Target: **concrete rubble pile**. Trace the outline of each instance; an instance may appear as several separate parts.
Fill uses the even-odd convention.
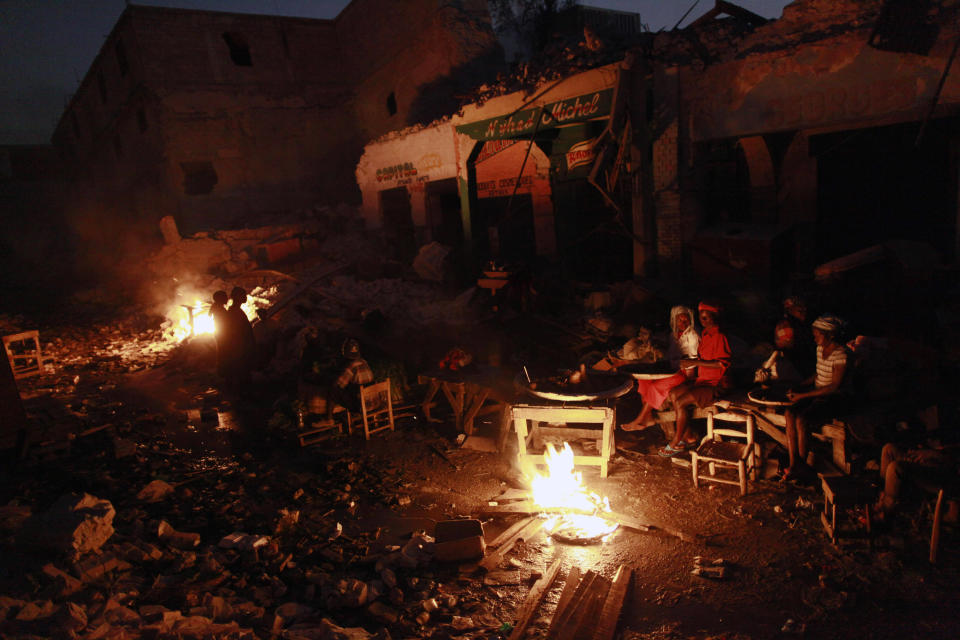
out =
[[[485,637],[503,625],[503,612],[490,603],[479,581],[458,574],[456,566],[435,563],[432,536],[415,528],[398,531],[365,523],[364,512],[411,503],[399,471],[355,454],[318,461],[312,472],[298,471],[245,455],[240,459],[193,459],[162,438],[141,436],[135,454],[118,459],[92,438],[73,458],[60,462],[43,485],[31,484],[23,475],[18,487],[7,487],[18,497],[0,509],[0,545],[9,561],[0,572],[0,635],[6,637],[139,638],[296,638]],[[94,494],[64,494],[45,509],[56,486],[88,487]]]

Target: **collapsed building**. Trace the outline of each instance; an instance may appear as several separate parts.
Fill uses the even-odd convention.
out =
[[[183,233],[269,223],[281,213],[358,200],[350,171],[364,141],[423,117],[432,119],[430,94],[468,70],[474,77],[499,68],[502,53],[493,34],[485,3],[428,0],[398,4],[371,0],[354,0],[333,20],[227,13],[128,5],[65,110],[52,138],[74,182],[66,204],[87,246],[115,248],[135,238],[158,239],[157,221],[171,215]]]
[[[591,39],[520,70],[527,80],[524,90],[511,90],[511,81],[477,90],[474,101],[428,126],[394,131],[367,145],[356,170],[366,221],[409,244],[430,239],[462,248],[479,260],[528,261],[537,256],[562,258],[573,275],[593,279],[600,273],[609,280],[656,273],[710,283],[775,285],[817,264],[891,239],[925,242],[943,259],[955,258],[958,239],[957,111],[960,79],[949,71],[957,50],[957,6],[949,2],[797,0],[773,22],[724,1],[682,30],[642,35],[614,63],[577,68],[570,59],[594,56],[606,43]]]

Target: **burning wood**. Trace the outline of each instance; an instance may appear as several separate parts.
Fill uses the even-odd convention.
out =
[[[209,295],[201,294],[195,291],[177,293],[177,300],[168,309],[165,315],[166,320],[163,324],[163,341],[173,345],[178,344],[190,337],[199,335],[210,334],[214,332],[213,318],[210,313]],[[254,322],[258,319],[257,310],[269,307],[278,295],[278,284],[270,287],[256,287],[248,293],[247,300],[241,307],[250,321]]]
[[[548,519],[545,528],[550,535],[568,542],[590,543],[601,541],[618,528],[618,523],[604,515],[611,513],[609,499],[588,490],[583,483],[582,473],[574,471],[574,454],[568,443],[564,442],[563,449],[559,451],[549,442],[544,458],[547,466],[547,475],[532,471],[531,483],[533,504],[547,510],[561,510]]]

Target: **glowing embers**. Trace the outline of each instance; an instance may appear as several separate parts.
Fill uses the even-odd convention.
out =
[[[562,450],[558,451],[551,443],[547,443],[544,458],[547,468],[547,475],[533,471],[531,483],[533,503],[547,511],[553,513],[548,519],[545,528],[549,535],[560,541],[579,544],[590,544],[602,541],[619,527],[617,522],[607,519],[602,515],[611,513],[608,499],[588,490],[582,482],[582,473],[574,471],[574,454],[568,443],[564,442]]]

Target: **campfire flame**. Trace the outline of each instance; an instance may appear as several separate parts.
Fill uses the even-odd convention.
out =
[[[558,451],[551,443],[547,443],[544,458],[547,468],[547,475],[533,471],[531,482],[533,503],[550,511],[561,510],[561,514],[549,517],[545,527],[548,533],[563,532],[564,538],[586,540],[603,539],[618,528],[618,523],[604,518],[602,514],[611,513],[609,499],[587,489],[582,480],[582,473],[574,471],[574,454],[569,444],[564,442],[562,450]]]

